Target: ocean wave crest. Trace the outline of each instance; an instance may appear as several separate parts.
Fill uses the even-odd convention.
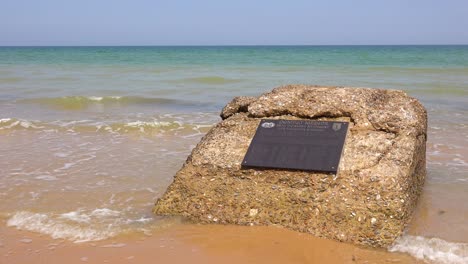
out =
[[[434,263],[447,264],[464,264],[468,263],[468,243],[458,243],[450,242],[437,238],[427,238],[419,236],[404,235],[396,240],[393,246],[389,247],[389,251],[394,252],[400,252],[407,253],[417,258]]]
[[[40,129],[45,127],[41,126],[38,121],[34,121],[22,120],[11,118],[4,118],[0,119],[0,130],[9,129]]]
[[[195,102],[182,100],[164,98],[131,96],[63,96],[65,97],[43,98],[22,99],[17,101],[21,103],[37,104],[67,110],[81,110],[90,107],[94,105],[113,106],[140,105],[148,104],[155,105],[182,105],[186,106],[195,105],[199,105]]]
[[[25,130],[33,130],[59,132],[99,132],[122,133],[147,133],[152,134],[165,133],[182,134],[205,133],[212,127],[212,124],[202,123],[189,123],[178,120],[155,120],[143,121],[139,120],[126,122],[105,122],[88,120],[70,121],[56,121],[48,122],[27,120],[11,118],[0,119],[0,131]]]

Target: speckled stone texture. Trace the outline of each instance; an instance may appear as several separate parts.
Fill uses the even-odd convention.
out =
[[[399,236],[410,219],[422,187],[426,173],[425,157],[427,119],[426,110],[418,101],[401,91],[363,88],[308,86],[302,85],[291,85],[277,88],[257,98],[247,97],[237,97],[224,108],[221,114],[223,120],[210,130],[192,152],[166,192],[155,204],[154,212],[159,215],[182,215],[196,222],[249,225],[277,225],[321,237],[376,247],[387,247]],[[351,122],[337,175],[310,172],[267,169],[241,169],[241,162],[254,135],[261,118],[286,119],[334,120]]]

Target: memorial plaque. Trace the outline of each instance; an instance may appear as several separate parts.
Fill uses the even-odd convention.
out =
[[[242,166],[249,167],[275,168],[327,172],[336,173],[337,171],[342,151],[348,128],[348,122],[330,121],[292,120],[274,120],[262,119],[258,127],[255,135],[242,162]]]

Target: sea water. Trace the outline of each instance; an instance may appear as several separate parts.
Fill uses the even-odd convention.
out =
[[[236,95],[256,96],[279,86],[293,83],[401,89],[422,102],[428,111],[427,178],[422,197],[408,230],[389,250],[406,252],[416,257],[439,263],[468,263],[468,105],[468,46],[269,46],[211,47],[0,47],[0,217],[2,224],[77,242],[99,240],[125,233],[150,233],[167,223],[166,219],[156,217],[150,212],[154,201],[161,196],[192,149],[204,134],[218,121],[220,109]]]

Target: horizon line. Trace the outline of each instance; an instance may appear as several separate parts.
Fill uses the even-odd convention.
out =
[[[108,45],[1,45],[0,43],[0,47],[64,47],[287,47],[298,46],[309,47],[318,46],[316,47],[325,46],[468,46],[468,43],[464,44],[202,44],[186,45],[180,44],[154,45],[150,44],[134,45],[116,45],[112,44]]]

